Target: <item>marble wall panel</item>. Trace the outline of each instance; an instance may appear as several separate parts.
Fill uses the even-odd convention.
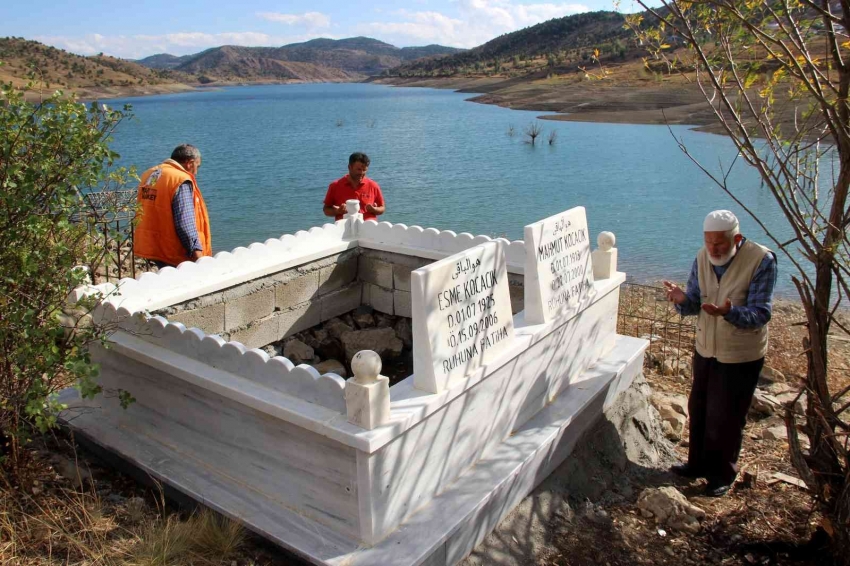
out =
[[[359,522],[355,450],[320,435],[257,411],[111,351],[99,350],[94,356],[101,365],[101,380],[105,387],[130,391],[137,400],[125,411],[114,404],[104,406],[102,417],[132,434],[137,434],[171,446],[178,446],[185,457],[195,461],[210,474],[217,475],[236,492],[247,488],[260,493],[271,502],[295,510],[307,518],[329,526],[352,537],[359,537]]]
[[[614,343],[617,293],[611,293],[566,324],[556,329],[513,360],[453,400],[422,423],[410,429],[368,458],[368,488],[361,483],[361,490],[371,503],[371,541],[380,540],[420,507],[446,488],[489,449],[501,442],[559,394],[570,389],[569,381],[587,368]]]

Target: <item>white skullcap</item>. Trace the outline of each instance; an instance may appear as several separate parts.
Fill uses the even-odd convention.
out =
[[[739,223],[737,218],[730,210],[717,210],[708,214],[705,218],[703,232],[715,232],[732,230],[738,227]]]

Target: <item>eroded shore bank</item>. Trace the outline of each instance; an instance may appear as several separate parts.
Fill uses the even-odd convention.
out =
[[[685,124],[697,126],[698,130],[719,133],[719,129],[714,124],[714,113],[697,87],[677,77],[666,77],[660,81],[655,79],[630,79],[596,80],[579,73],[554,77],[522,78],[404,78],[394,77],[377,79],[371,82],[395,86],[452,89],[464,93],[477,94],[468,101],[485,104],[494,104],[505,108],[558,113],[541,116],[542,119],[564,121],[639,124]]]

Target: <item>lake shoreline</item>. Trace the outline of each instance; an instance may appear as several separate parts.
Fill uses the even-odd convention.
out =
[[[723,133],[715,123],[715,116],[696,88],[679,85],[659,86],[644,84],[606,84],[571,78],[550,81],[521,78],[430,78],[372,77],[361,82],[391,86],[441,89],[476,95],[467,101],[517,110],[550,112],[555,114],[543,115],[539,119],[557,121],[646,125],[659,125],[672,124],[693,126],[695,130],[713,133]],[[253,81],[214,82],[204,84],[172,83],[158,85],[101,87],[79,87],[66,90],[85,102],[120,98],[143,97],[213,90],[228,87],[301,84],[334,84],[333,80],[317,82],[298,80],[257,80]],[[31,100],[45,98],[45,93],[28,92],[26,96]],[[337,81],[355,83],[359,81]]]
[[[483,104],[489,104],[516,110],[551,112],[556,113],[538,117],[543,120],[644,125],[663,125],[672,124],[693,126],[695,130],[711,133],[722,133],[711,108],[705,101],[700,91],[692,85],[676,83],[658,85],[655,81],[622,81],[614,83],[575,78],[572,74],[553,79],[505,78],[409,78],[393,77],[372,79],[371,83],[403,87],[447,89],[462,93],[476,94],[467,101]]]
[[[57,90],[61,90],[67,94],[73,94],[82,102],[90,102],[103,100],[144,97],[219,90],[226,87],[287,85],[292,84],[335,84],[343,82],[355,83],[358,81],[317,81],[291,80],[282,81],[278,80],[270,80],[266,81],[245,81],[223,82],[219,81],[201,84],[197,83],[170,83],[154,85],[144,85],[101,87],[79,87],[60,89],[45,89],[39,92],[35,91],[26,91],[24,95],[26,100],[34,102],[45,99]]]

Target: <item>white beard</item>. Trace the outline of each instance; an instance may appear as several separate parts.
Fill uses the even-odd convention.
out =
[[[734,242],[729,252],[725,255],[721,257],[716,259],[709,254],[708,258],[711,264],[715,266],[722,266],[727,264],[736,255],[737,251],[737,246]]]

